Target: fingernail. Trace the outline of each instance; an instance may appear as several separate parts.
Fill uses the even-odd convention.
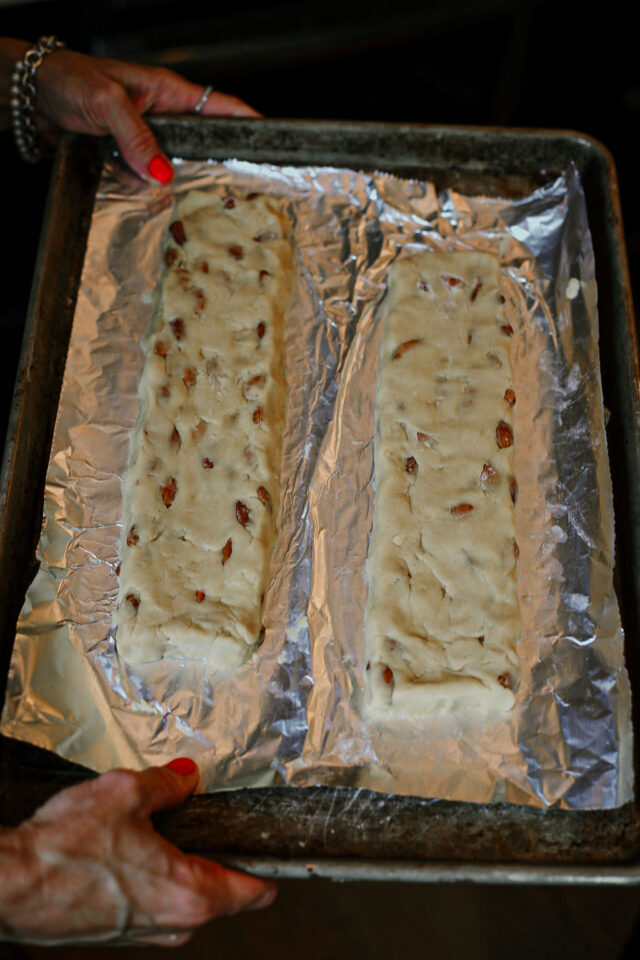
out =
[[[167,768],[183,776],[188,776],[194,773],[196,769],[196,763],[191,758],[181,757],[173,760],[166,765]]]
[[[256,909],[266,908],[272,904],[276,898],[278,891],[278,887],[274,884],[265,891],[254,901],[253,906]]]
[[[148,171],[151,177],[163,184],[168,182],[172,179],[174,171],[170,163],[161,153],[152,158],[148,167]]]

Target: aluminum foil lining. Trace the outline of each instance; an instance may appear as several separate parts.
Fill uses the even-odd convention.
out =
[[[613,513],[600,384],[594,260],[581,184],[574,168],[518,201],[435,191],[433,184],[344,169],[179,161],[170,187],[144,185],[111,159],[105,165],[92,221],[47,478],[38,572],[20,616],[1,730],[102,772],[117,764],[137,768],[187,754],[198,760],[206,791],[252,786],[325,784],[464,801],[492,801],[586,809],[616,807],[632,798],[630,691],[623,660],[623,637],[613,585]],[[132,669],[119,661],[111,628],[121,516],[121,483],[137,408],[136,384],[142,361],[140,343],[152,311],[152,293],[161,273],[162,240],[176,197],[194,187],[227,192],[261,191],[280,197],[292,224],[297,258],[296,282],[287,320],[286,355],[288,393],[279,535],[265,612],[266,639],[254,658],[233,673],[217,674],[201,662],[166,660]],[[503,266],[506,318],[514,328],[513,360],[518,399],[515,419],[522,671],[516,706],[508,716],[487,718],[471,712],[368,725],[361,716],[367,545],[373,509],[373,423],[383,297],[389,266],[408,248],[481,249],[499,254]]]

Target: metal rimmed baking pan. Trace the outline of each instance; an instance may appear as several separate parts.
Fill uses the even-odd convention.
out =
[[[540,811],[503,804],[475,805],[319,787],[308,789],[272,788],[195,797],[182,808],[157,819],[161,829],[169,839],[190,850],[227,857],[258,872],[295,876],[314,872],[336,877],[495,881],[502,879],[543,882],[636,882],[640,877],[640,820],[635,802],[614,811]],[[637,684],[638,565],[640,561],[639,518],[635,485],[639,463],[638,361],[614,167],[608,153],[596,142],[573,133],[318,122],[213,120],[189,117],[157,119],[153,124],[168,154],[196,159],[235,157],[263,162],[333,164],[431,179],[437,187],[512,197],[522,196],[574,162],[583,181],[595,251],[599,298],[603,391],[609,415],[608,435],[617,523],[617,588],[627,640],[627,660],[634,690]],[[18,611],[33,570],[35,546],[40,528],[42,494],[55,413],[100,163],[102,144],[70,137],[59,151],[51,189],[9,429],[0,496],[0,551],[3,679],[7,670]],[[7,740],[2,742],[2,822],[16,823],[53,791],[90,773],[36,748]]]

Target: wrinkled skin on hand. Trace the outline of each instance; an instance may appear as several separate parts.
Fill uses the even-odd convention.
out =
[[[152,829],[150,813],[180,804],[198,786],[198,771],[186,776],[162,766],[139,773],[118,769],[58,794],[18,828],[0,835],[0,928],[10,939],[45,944],[92,942],[151,944],[175,947],[189,941],[193,929],[223,914],[267,906],[276,897],[274,884],[231,870],[199,857],[183,854]]]
[[[203,87],[192,83],[169,70],[88,56],[63,49],[46,56],[37,72],[35,109],[38,127],[50,137],[61,130],[96,135],[113,134],[125,161],[141,178],[150,179],[149,164],[161,152],[153,134],[142,118],[143,113],[192,113],[203,92]],[[203,109],[201,114],[246,117],[259,115],[239,98],[213,91]]]

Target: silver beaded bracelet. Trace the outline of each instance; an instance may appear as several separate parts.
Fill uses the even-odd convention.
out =
[[[34,113],[36,93],[35,79],[37,71],[46,55],[66,45],[52,36],[38,38],[37,43],[26,51],[21,59],[16,62],[11,78],[10,97],[10,105],[12,128],[17,148],[22,159],[29,163],[36,163],[42,158],[43,152],[38,142],[38,136],[34,122]]]

